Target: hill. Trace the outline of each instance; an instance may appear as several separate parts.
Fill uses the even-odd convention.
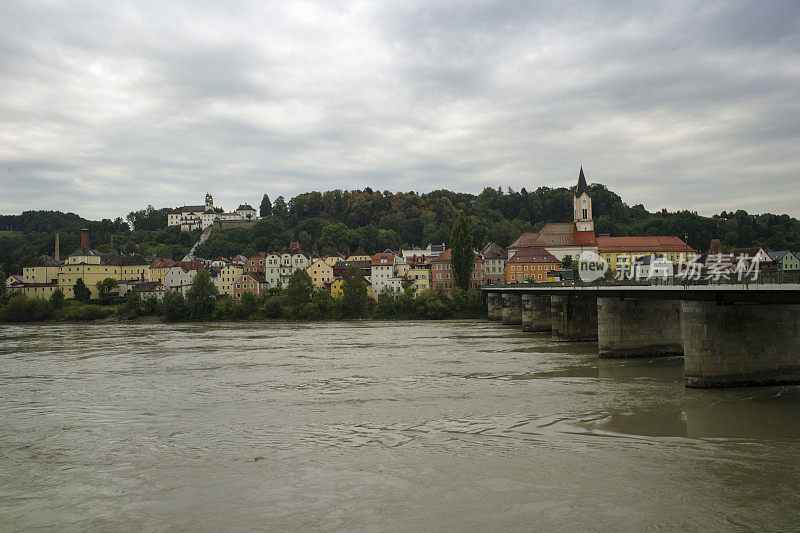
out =
[[[337,190],[301,194],[286,202],[284,198],[264,202],[266,216],[252,228],[216,232],[195,252],[202,257],[230,256],[240,253],[248,255],[258,251],[276,250],[296,239],[307,252],[349,251],[361,246],[369,252],[415,245],[447,242],[456,214],[462,210],[472,220],[474,243],[477,248],[492,240],[505,247],[522,232],[539,230],[546,222],[572,220],[572,189],[541,187],[534,191],[486,188],[478,195],[439,190],[428,193],[376,191],[369,188],[351,191]],[[0,262],[5,273],[20,273],[22,264],[30,264],[41,253],[52,254],[55,231],[60,233],[62,255],[78,247],[80,227],[92,229],[92,246],[102,251],[151,253],[174,258],[181,258],[196,240],[198,232],[181,232],[177,227],[165,228],[168,208],[156,209],[150,207],[115,220],[89,221],[75,214],[55,211],[28,211],[16,216],[0,216],[0,251]],[[785,215],[764,214],[752,215],[740,210],[707,217],[688,211],[669,212],[665,210],[650,213],[641,205],[629,206],[616,194],[601,184],[593,184],[588,188],[593,201],[596,232],[616,236],[639,235],[688,235],[689,245],[700,250],[707,250],[711,238],[721,238],[724,247],[767,246],[775,250],[800,248],[800,221]]]

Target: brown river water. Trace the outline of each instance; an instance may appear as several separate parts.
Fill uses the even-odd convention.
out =
[[[0,531],[236,531],[269,530],[421,531],[440,530],[800,530],[800,386],[704,390],[684,388],[682,358],[599,360],[593,343],[553,343],[547,334],[532,334],[485,321],[306,323],[302,324],[215,324],[211,325],[107,324],[0,325]]]

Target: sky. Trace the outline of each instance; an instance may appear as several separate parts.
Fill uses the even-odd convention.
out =
[[[707,215],[726,210],[784,213],[800,218],[800,1],[495,1],[332,1],[318,2],[0,0],[0,214],[36,209],[71,211],[91,219],[123,217],[135,209],[202,204],[206,192],[212,192],[216,205],[231,210],[246,201],[257,208],[264,192],[272,198],[339,188],[426,192],[441,188],[477,194],[486,187],[537,188],[575,185],[581,163],[588,181],[606,184],[630,205],[642,204],[649,209],[689,209]]]

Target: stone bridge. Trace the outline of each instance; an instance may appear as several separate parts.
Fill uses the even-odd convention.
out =
[[[599,357],[685,356],[685,384],[690,387],[725,387],[800,383],[800,284],[763,284],[680,285],[494,286],[483,287],[489,318],[509,325],[520,325],[524,331],[550,331],[555,341],[597,341]]]

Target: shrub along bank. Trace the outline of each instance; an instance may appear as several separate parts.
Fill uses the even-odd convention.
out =
[[[334,298],[326,291],[313,292],[307,272],[300,270],[295,272],[284,291],[273,289],[261,297],[246,292],[238,302],[229,296],[219,297],[215,286],[206,272],[199,272],[186,296],[175,292],[167,293],[161,301],[153,298],[142,299],[134,290],[121,298],[107,299],[103,302],[66,300],[58,290],[50,300],[35,299],[20,295],[4,296],[0,302],[0,322],[18,322],[56,320],[71,321],[104,319],[115,316],[124,319],[133,319],[146,316],[161,317],[170,322],[200,321],[272,320],[279,319],[308,321],[364,318],[381,319],[424,319],[479,318],[485,316],[485,308],[477,291],[466,291],[456,288],[450,295],[441,289],[425,290],[415,295],[409,288],[402,292],[384,292],[375,300],[369,297],[359,270],[355,269],[346,275],[342,298]]]

